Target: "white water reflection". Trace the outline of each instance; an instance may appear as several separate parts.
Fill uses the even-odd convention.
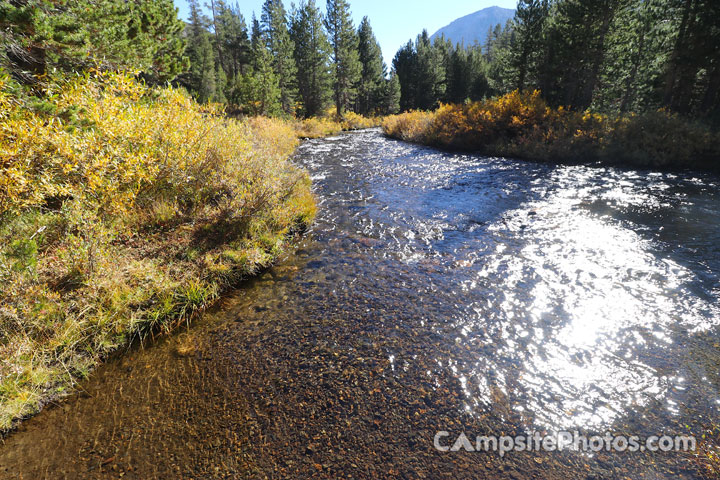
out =
[[[692,346],[684,344],[692,336],[712,329],[715,336],[720,322],[718,276],[720,256],[720,185],[716,177],[616,170],[611,168],[555,167],[505,159],[449,154],[386,140],[374,133],[362,133],[323,147],[324,163],[306,162],[313,174],[323,174],[328,230],[354,232],[360,239],[352,239],[381,258],[399,261],[420,292],[424,287],[441,306],[428,314],[428,325],[457,349],[438,343],[434,358],[440,379],[448,371],[458,380],[468,408],[480,415],[492,410],[507,418],[518,414],[529,427],[602,429],[636,412],[643,416],[660,404],[666,417],[677,413],[678,395],[705,395],[704,404],[715,402],[718,389],[703,375]],[[678,373],[697,369],[691,384]],[[373,272],[369,256],[359,268]],[[345,151],[363,150],[363,155],[345,155]]]
[[[610,424],[630,408],[645,406],[652,400],[663,400],[670,388],[682,388],[681,380],[664,377],[637,352],[644,350],[665,350],[673,342],[671,329],[680,325],[696,332],[720,324],[717,305],[703,300],[688,291],[687,285],[694,280],[694,273],[669,258],[663,258],[651,242],[609,215],[598,215],[583,207],[590,200],[600,198],[624,207],[639,206],[650,210],[665,207],[653,196],[645,194],[628,181],[575,188],[571,185],[588,185],[583,170],[562,169],[555,180],[562,188],[545,199],[524,205],[505,216],[516,220],[496,222],[487,229],[499,237],[511,233],[523,238],[523,245],[516,249],[499,242],[477,275],[477,280],[462,284],[491,292],[495,284],[502,289],[472,323],[489,331],[489,343],[496,344],[499,336],[503,346],[497,350],[502,358],[520,360],[523,366],[510,391],[495,369],[493,383],[489,384],[485,374],[488,368],[502,369],[483,360],[474,374],[481,404],[492,404],[499,395],[492,388],[501,389],[503,397],[515,398],[513,406],[519,414],[532,411],[535,424],[552,429],[579,427],[599,429]],[[677,407],[666,398],[668,412],[677,412]]]

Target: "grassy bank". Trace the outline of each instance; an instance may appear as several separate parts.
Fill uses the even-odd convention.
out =
[[[385,133],[389,136],[407,141],[445,148],[479,152],[489,155],[510,156],[532,160],[559,162],[599,162],[610,164],[657,168],[692,168],[720,170],[720,134],[703,125],[663,111],[616,117],[549,107],[537,92],[514,92],[495,99],[458,105],[444,105],[434,112],[416,111],[384,118],[382,125]]]
[[[45,84],[41,96],[27,96],[6,76],[0,76],[0,431],[10,428],[17,419],[35,412],[47,401],[67,393],[78,379],[87,375],[104,357],[133,340],[161,330],[169,330],[214,299],[226,287],[272,263],[293,235],[307,227],[316,212],[308,176],[287,161],[298,141],[292,124],[261,118],[233,121],[211,107],[201,107],[185,95],[172,89],[149,89],[122,74],[94,74]]]

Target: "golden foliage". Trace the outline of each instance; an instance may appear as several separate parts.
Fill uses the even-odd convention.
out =
[[[433,113],[421,111],[412,111],[396,115],[388,116],[383,120],[382,125],[384,132],[388,135],[405,141],[417,143],[430,143],[431,139],[432,126],[436,115]]]
[[[333,110],[329,110],[321,117],[314,117],[296,121],[295,126],[298,137],[308,139],[325,137],[335,135],[343,131],[348,131],[372,128],[380,126],[380,119],[373,117],[367,117],[351,112],[347,112],[343,119],[338,119],[333,112]]]
[[[342,127],[344,131],[348,131],[366,129],[376,127],[380,125],[380,119],[373,117],[367,117],[351,112],[346,112],[342,120]]]
[[[667,166],[719,168],[718,134],[711,132],[708,128],[664,111],[614,118],[593,112],[574,112],[561,107],[556,109],[549,107],[537,91],[520,92],[516,91],[495,99],[458,105],[442,105],[434,112],[410,112],[385,118],[382,125],[386,135],[408,141],[454,149],[475,150],[488,154],[514,156],[535,160],[566,162],[581,161],[599,161],[610,163],[662,167]]]
[[[297,137],[307,139],[321,138],[338,134],[343,130],[342,124],[327,117],[314,117],[297,121],[295,122]]]
[[[256,118],[243,121],[229,120],[217,106],[200,106],[176,89],[150,89],[125,74],[97,73],[45,85],[43,101],[11,94],[9,79],[0,76],[0,356],[0,430],[10,427],[13,421],[36,410],[42,402],[66,392],[77,378],[87,374],[102,357],[130,340],[161,328],[168,329],[210,301],[226,286],[268,265],[281,251],[288,237],[311,222],[316,210],[308,175],[287,161],[298,143],[293,126],[276,119]]]

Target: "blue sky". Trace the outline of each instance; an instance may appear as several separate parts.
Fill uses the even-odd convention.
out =
[[[351,0],[352,11],[356,26],[364,16],[368,16],[376,36],[381,45],[386,61],[389,66],[397,50],[405,43],[426,28],[430,34],[458,18],[490,6],[499,6],[505,8],[515,8],[517,1],[512,0],[383,0]],[[259,18],[263,0],[237,0],[241,11],[249,23],[253,10]],[[180,11],[180,17],[186,20],[188,12],[187,0],[173,0]],[[324,10],[325,0],[316,0],[317,4]],[[290,10],[290,0],[285,0],[286,9]]]

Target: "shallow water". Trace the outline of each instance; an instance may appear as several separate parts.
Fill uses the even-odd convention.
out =
[[[477,435],[508,435],[575,430],[588,434],[610,432],[639,436],[701,434],[720,420],[720,177],[702,174],[661,173],[580,166],[557,166],[442,152],[386,139],[374,130],[303,143],[295,159],[311,172],[320,204],[319,221],[295,254],[231,295],[190,330],[133,352],[100,368],[76,396],[24,423],[0,448],[0,478],[483,478],[702,478],[706,473],[692,455],[681,453],[515,453],[439,452],[432,446],[436,431]]]

